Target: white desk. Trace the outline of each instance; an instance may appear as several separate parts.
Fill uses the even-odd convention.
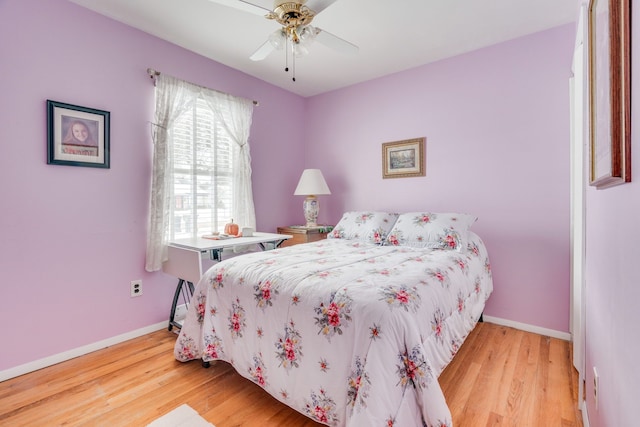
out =
[[[184,300],[187,305],[194,291],[194,283],[198,282],[203,275],[202,254],[208,252],[211,260],[222,261],[222,250],[242,246],[257,245],[263,250],[268,250],[267,244],[271,244],[273,249],[277,247],[284,241],[293,237],[291,235],[255,232],[253,236],[215,240],[203,238],[178,239],[170,243],[168,247],[168,260],[163,263],[163,271],[179,279],[173,300],[170,316],[168,330],[172,330],[173,326],[182,327],[179,323],[175,321],[175,313],[180,295],[182,295]]]

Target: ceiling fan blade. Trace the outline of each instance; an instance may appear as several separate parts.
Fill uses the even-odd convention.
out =
[[[208,0],[212,2],[234,8],[243,11],[248,12],[260,16],[264,16],[271,11],[270,9],[263,7],[264,0],[260,3],[241,0]]]
[[[315,40],[320,43],[335,50],[345,54],[356,54],[359,50],[358,46],[355,45],[326,31],[316,27],[316,35]]]
[[[250,1],[244,0],[236,0],[247,5],[247,7],[252,7],[258,9],[262,9],[262,13],[267,13],[272,12],[273,2],[272,0],[254,0]]]
[[[268,40],[260,46],[249,58],[253,61],[259,61],[265,59],[269,54],[275,50],[275,49],[269,40]]]
[[[208,0],[214,3],[220,4],[257,15],[262,16],[272,12],[272,8],[274,7],[276,2],[272,0]],[[336,0],[294,0],[292,1],[303,3],[317,14],[319,13],[335,2]]]
[[[307,0],[305,4],[306,6],[317,14],[318,14],[336,1],[337,0]]]

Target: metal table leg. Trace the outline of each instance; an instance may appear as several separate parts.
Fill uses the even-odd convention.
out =
[[[184,279],[179,279],[178,284],[175,291],[171,309],[168,330],[171,331],[174,326],[180,328],[183,326],[175,320],[175,315],[180,295],[182,295],[183,300],[188,308],[189,304],[194,291],[194,286],[192,282],[185,281]]]

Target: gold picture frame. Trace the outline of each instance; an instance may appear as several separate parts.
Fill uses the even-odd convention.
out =
[[[590,172],[589,185],[602,189],[631,181],[631,157],[630,76],[631,67],[630,54],[630,0],[590,0],[588,11],[589,49],[589,99],[590,133],[589,156]]]
[[[405,177],[414,177],[425,176],[425,147],[426,137],[383,143],[382,146],[382,163],[383,179]]]

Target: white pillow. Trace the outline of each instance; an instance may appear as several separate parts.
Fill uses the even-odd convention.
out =
[[[383,244],[389,231],[393,226],[398,216],[397,213],[362,211],[352,211],[344,213],[341,219],[331,232],[327,236],[327,238],[334,239],[343,239],[364,241],[374,243]]]
[[[386,245],[397,245],[448,250],[454,250],[460,252],[465,252],[467,244],[469,227],[478,219],[476,217],[468,214],[452,213],[412,212],[400,214],[393,228],[389,233],[385,241]]]

